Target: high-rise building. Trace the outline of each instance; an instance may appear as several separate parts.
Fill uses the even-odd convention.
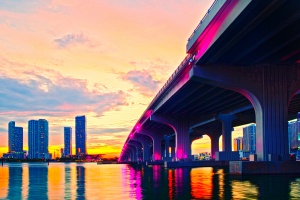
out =
[[[8,144],[9,152],[23,152],[23,128],[21,127],[16,127],[14,121],[12,121],[8,123]]]
[[[290,140],[290,150],[292,151],[296,151],[300,149],[300,116],[298,116],[297,121],[289,122],[288,127],[289,136]]]
[[[28,158],[32,159],[37,158],[38,158],[38,121],[36,120],[32,120],[28,121]]]
[[[49,136],[48,121],[44,119],[41,119],[37,120],[30,120],[28,123],[28,151],[29,149],[28,156],[30,158],[43,158],[48,159],[49,156],[48,151]]]
[[[64,156],[68,156],[67,157],[71,155],[72,155],[72,128],[70,127],[64,127]]]
[[[233,147],[234,151],[238,151],[243,150],[243,137],[236,137],[238,138],[234,138],[234,149]]]
[[[86,120],[85,116],[76,116],[75,119],[75,132],[76,150],[76,156],[82,156],[86,155]]]
[[[243,151],[246,152],[250,152],[248,153],[252,154],[256,153],[256,125],[254,124],[252,124],[244,128],[243,129]]]

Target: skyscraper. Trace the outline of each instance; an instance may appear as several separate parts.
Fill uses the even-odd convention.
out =
[[[243,151],[245,152],[249,152],[251,154],[256,153],[256,125],[254,124],[252,124],[244,128],[243,129]]]
[[[76,116],[75,119],[75,132],[76,150],[76,155],[78,156],[82,156],[86,155],[86,120],[85,116]]]
[[[32,159],[35,158],[43,158],[47,159],[49,155],[48,152],[49,131],[48,128],[48,121],[44,119],[41,119],[37,120],[30,120],[28,123],[28,149],[29,147],[28,157]]]
[[[72,128],[70,127],[64,127],[64,156],[68,156],[72,155]]]
[[[23,152],[23,128],[21,127],[15,127],[15,123],[16,122],[12,121],[8,123],[8,144],[9,152]]]
[[[38,121],[36,120],[32,120],[28,121],[28,158],[32,159],[34,158],[38,158]]]
[[[48,125],[48,121],[44,119],[39,119],[38,122],[38,135],[39,137],[38,142],[39,154],[39,158],[48,158],[48,152],[49,134]]]
[[[236,137],[238,138],[234,138],[234,151],[238,151],[243,150],[243,137]]]
[[[297,121],[289,122],[288,127],[290,141],[290,151],[298,151],[296,150],[300,149],[300,115],[299,117],[298,115]],[[297,114],[299,115],[299,113]]]

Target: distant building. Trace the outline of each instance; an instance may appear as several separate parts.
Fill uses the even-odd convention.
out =
[[[28,122],[28,158],[31,159],[38,158],[38,121],[36,120],[31,120],[29,121]]]
[[[28,158],[32,159],[35,158],[40,158],[49,159],[48,144],[49,146],[49,134],[48,121],[44,119],[41,119],[37,120],[30,120],[28,123],[28,148],[29,152],[28,153]]]
[[[3,155],[4,158],[13,158],[24,159],[24,156],[25,154],[23,150],[23,129],[22,127],[18,127],[14,126],[16,125],[14,121],[12,121],[8,123],[8,153],[4,154]]]
[[[291,152],[295,151],[300,150],[300,117],[298,117],[297,121],[289,122],[288,127],[289,136],[290,140],[290,148]]]
[[[75,134],[76,152],[76,156],[84,156],[87,154],[86,147],[86,117],[84,116],[76,116],[75,119]]]
[[[243,129],[243,151],[246,152],[250,152],[248,153],[252,154],[256,153],[256,125],[254,124],[252,124],[244,128]]]
[[[234,149],[233,147],[234,151],[239,151],[243,150],[243,137],[236,137],[238,138],[234,138]]]
[[[14,121],[12,121],[8,123],[8,150],[9,150],[8,154],[14,154],[15,157],[13,158],[22,158],[22,156],[18,156],[22,154],[24,159],[23,146],[23,128],[21,127],[16,127]]]
[[[63,152],[65,158],[66,157],[70,157],[68,156],[72,155],[72,128],[70,127],[64,127],[64,154]]]

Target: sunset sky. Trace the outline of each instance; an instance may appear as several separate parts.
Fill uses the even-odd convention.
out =
[[[87,147],[90,154],[101,153],[113,156],[118,156],[129,132],[159,90],[184,58],[186,54],[185,49],[187,40],[211,5],[213,0],[144,1],[130,0],[92,0],[88,1],[68,0],[18,0],[10,1],[0,1],[0,133],[0,156],[7,151],[8,139],[7,127],[9,121],[15,121],[17,126],[24,127],[24,149],[27,150],[28,140],[28,121],[32,119],[46,119],[49,123],[49,152],[53,153],[63,147],[63,126],[69,126],[73,127],[73,145],[75,148],[75,115],[86,115],[87,121]],[[209,139],[205,138],[193,145],[193,153],[208,151],[207,146]]]

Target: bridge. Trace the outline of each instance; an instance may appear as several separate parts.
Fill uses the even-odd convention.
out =
[[[155,161],[190,161],[191,149],[191,142],[207,134],[211,140],[211,153],[213,160],[237,160],[236,153],[231,150],[232,143],[231,133],[233,127],[250,123],[256,123],[256,161],[284,161],[289,159],[288,120],[294,119],[300,110],[300,0],[216,0],[205,15],[188,40],[186,48],[187,55],[172,75],[157,94],[131,130],[124,144],[119,161],[150,161],[151,157]],[[222,134],[222,150],[219,149],[219,139]]]

